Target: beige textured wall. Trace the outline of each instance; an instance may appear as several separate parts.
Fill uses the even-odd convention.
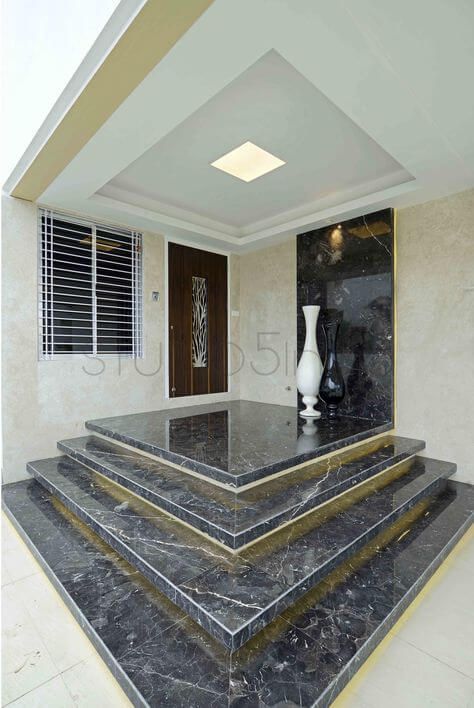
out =
[[[25,478],[25,461],[56,454],[55,443],[58,439],[83,434],[85,419],[226,398],[240,398],[289,405],[296,403],[295,369],[296,351],[296,237],[278,245],[230,258],[231,308],[235,313],[231,318],[231,394],[170,401],[164,398],[164,368],[157,371],[164,348],[164,301],[151,303],[150,290],[163,290],[163,237],[145,233],[144,248],[144,309],[145,359],[134,361],[107,360],[105,370],[98,376],[89,375],[101,369],[97,363],[84,359],[37,362],[37,250],[36,207],[28,202],[3,198],[3,404],[4,482]],[[474,234],[474,190],[398,212],[398,254],[397,281],[398,301],[397,434],[427,440],[427,455],[458,462],[458,479],[474,482],[474,467],[470,450],[474,429],[471,399],[474,394]],[[257,350],[259,332],[261,347],[270,347],[277,353]]]
[[[240,398],[286,405],[295,405],[297,394],[295,385],[296,357],[296,238],[293,237],[281,244],[246,254],[240,256],[240,343],[243,364],[240,373]],[[264,346],[274,351],[262,350]]]
[[[453,196],[398,211],[397,239],[398,347],[397,365],[397,430],[398,434],[427,440],[426,456],[457,462],[458,468],[457,479],[474,482],[473,441],[474,435],[474,189]]]
[[[162,363],[164,350],[164,238],[155,234],[144,234],[144,358],[135,361],[130,359],[106,359],[104,370],[100,363],[83,357],[38,362],[37,341],[37,208],[33,203],[5,197],[2,201],[2,287],[3,351],[2,355],[3,473],[2,478],[4,483],[26,478],[25,465],[28,461],[57,454],[56,440],[85,434],[84,421],[88,419],[190,404],[232,398],[234,393],[202,397],[185,398],[173,401],[164,398],[164,371]],[[159,304],[151,301],[151,290],[159,290],[162,294]],[[238,265],[238,257],[231,257],[231,278]]]

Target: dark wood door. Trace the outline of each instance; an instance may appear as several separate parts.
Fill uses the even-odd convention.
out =
[[[172,243],[168,244],[169,362],[169,396],[174,397],[227,391],[227,257],[217,254]]]

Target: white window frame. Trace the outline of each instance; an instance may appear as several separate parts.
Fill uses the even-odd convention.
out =
[[[50,209],[39,207],[37,218],[38,257],[37,255],[38,269],[37,289],[38,295],[38,360],[43,361],[77,359],[79,357],[101,359],[135,359],[144,357],[143,344],[143,234],[138,231],[105,223]],[[74,224],[85,226],[91,229],[92,235],[92,260],[93,264],[92,281],[93,346],[91,352],[54,352],[54,338],[51,352],[44,352],[43,337],[44,320],[43,316],[44,288],[42,268],[43,262],[42,237],[42,220],[44,216],[54,218]],[[112,234],[132,236],[136,238],[140,246],[138,258],[132,258],[133,286],[135,295],[132,319],[133,335],[133,351],[128,353],[115,352],[103,353],[97,352],[97,299],[95,290],[96,280],[96,230],[110,231]]]

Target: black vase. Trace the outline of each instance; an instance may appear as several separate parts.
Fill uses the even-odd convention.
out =
[[[339,328],[343,318],[343,311],[329,309],[326,310],[322,319],[322,324],[326,340],[326,360],[320,387],[319,395],[326,405],[329,417],[332,418],[336,416],[338,406],[343,400],[345,393],[345,387],[344,380],[337,359],[337,337]]]

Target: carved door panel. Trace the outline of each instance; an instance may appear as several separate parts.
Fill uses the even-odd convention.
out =
[[[227,257],[222,255],[172,243],[168,244],[168,296],[169,328],[169,395],[174,397],[227,391]]]

